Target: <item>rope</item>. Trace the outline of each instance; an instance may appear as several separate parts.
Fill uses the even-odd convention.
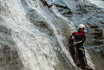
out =
[[[54,18],[53,15],[49,14],[52,16],[53,18],[59,31],[59,35],[60,33],[62,36],[62,40],[67,50],[69,51],[68,45],[67,45],[65,40],[62,33],[61,29],[58,27],[60,27],[57,21],[56,22],[56,18]]]

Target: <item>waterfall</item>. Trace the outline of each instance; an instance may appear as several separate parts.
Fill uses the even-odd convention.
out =
[[[1,43],[8,46],[9,47],[13,50],[13,47],[17,52],[18,58],[20,58],[21,64],[24,66],[19,69],[24,70],[55,70],[60,62],[58,59],[56,51],[57,52],[60,45],[62,49],[63,50],[59,50],[63,52],[63,53],[67,53],[67,57],[68,55],[68,53],[65,48],[63,44],[60,36],[58,32],[56,27],[55,27],[57,20],[53,18],[57,18],[53,15],[51,15],[52,11],[51,13],[47,8],[42,6],[41,2],[38,0],[8,0],[10,1],[3,0],[5,1],[0,1],[1,5],[1,7],[0,9],[4,9],[0,12],[0,19],[2,22],[1,21],[0,26],[5,27],[8,31],[9,29],[10,34],[7,36],[7,34],[5,34],[3,28],[1,32],[4,32],[0,34],[1,38]],[[11,42],[4,39],[6,39],[6,36],[9,41],[9,39],[8,37],[10,37],[12,42],[14,42],[15,45],[9,43]],[[43,31],[42,33],[42,28],[38,27],[42,24],[44,24],[43,26]],[[9,70],[10,66],[9,65],[5,67]],[[51,36],[50,33],[55,34],[55,36]],[[35,18],[30,18],[33,16]],[[47,27],[46,29],[44,26],[44,25]],[[41,24],[38,26],[36,25]],[[44,33],[47,32],[49,33]],[[59,47],[58,45],[59,42]],[[8,32],[7,30],[6,32]],[[3,40],[2,38],[3,36]],[[57,42],[58,40],[58,44]],[[7,58],[6,59],[7,61]],[[11,60],[12,62],[12,59]]]
[[[82,23],[89,18],[85,16],[89,14],[84,14],[84,18],[77,14],[78,13],[81,11],[76,12],[77,8],[77,5],[81,5],[80,4],[84,5],[88,4],[87,2],[83,2],[82,0],[79,2],[77,2],[73,0],[46,0],[48,4],[52,4],[54,5],[50,8],[47,8],[49,7],[43,5],[43,3],[39,0],[0,0],[0,63],[0,70],[78,70],[78,68],[71,57],[68,46],[67,45],[68,39],[72,32],[77,30],[76,25],[77,27],[80,23],[81,21]],[[89,65],[95,70],[95,66],[92,61],[91,56],[87,50],[86,48],[86,55],[88,62]],[[69,15],[69,14],[63,12],[67,11],[68,9],[68,13],[71,13],[70,15],[72,15],[71,17],[67,17],[63,14]],[[99,3],[99,6],[102,7],[104,6]],[[91,1],[89,2],[94,3],[90,0],[86,0],[87,1]],[[86,23],[85,25],[90,28]],[[79,21],[79,20],[83,18],[83,20]],[[64,8],[66,10],[63,10],[63,6]],[[59,11],[60,9],[62,12],[62,13]]]

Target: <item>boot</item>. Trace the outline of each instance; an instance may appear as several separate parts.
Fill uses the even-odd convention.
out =
[[[88,64],[87,63],[86,68],[88,70],[93,70],[91,67],[90,68]]]

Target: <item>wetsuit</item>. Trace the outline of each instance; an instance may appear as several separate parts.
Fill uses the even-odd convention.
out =
[[[69,47],[73,60],[76,61],[76,56],[75,55],[76,53],[74,47],[78,47],[77,48],[78,53],[77,51],[78,54],[80,65],[81,66],[83,70],[86,68],[86,64],[85,60],[86,62],[84,51],[83,43],[85,42],[86,38],[86,34],[84,33],[80,33],[79,31],[77,32],[73,32],[69,39]],[[76,45],[72,43],[75,41],[78,43]],[[72,37],[73,35],[74,39],[73,41]]]

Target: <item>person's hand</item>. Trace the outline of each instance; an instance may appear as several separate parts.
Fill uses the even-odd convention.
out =
[[[71,38],[74,39],[74,37]]]
[[[73,43],[76,45],[78,43],[74,41]]]

